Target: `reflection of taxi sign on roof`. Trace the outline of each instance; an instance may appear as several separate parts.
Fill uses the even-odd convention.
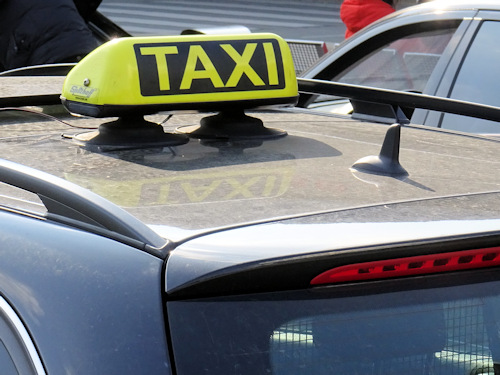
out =
[[[265,106],[295,104],[297,99],[297,84],[291,54],[287,44],[283,39],[273,34],[246,34],[242,35],[193,35],[169,37],[145,37],[116,39],[101,46],[85,58],[68,74],[63,88],[62,99],[69,111],[95,117],[142,115],[164,110],[182,110],[186,109],[219,111],[243,109]]]

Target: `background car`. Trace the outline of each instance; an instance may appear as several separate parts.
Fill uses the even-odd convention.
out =
[[[500,52],[495,42],[500,32],[500,7],[497,1],[438,1],[406,8],[369,26],[339,45],[310,69],[302,74],[303,77],[421,93],[493,105],[499,105],[497,92],[500,84],[496,62],[500,57]],[[500,132],[497,124],[487,121],[417,109],[410,117],[413,123],[462,131],[486,134]],[[331,98],[304,96],[300,105],[319,110],[346,112],[346,107],[332,106]],[[347,105],[347,112],[353,109]]]

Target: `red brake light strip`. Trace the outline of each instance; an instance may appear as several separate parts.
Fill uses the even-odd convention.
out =
[[[318,275],[311,281],[311,285],[316,285],[327,284],[351,281],[357,281],[397,277],[446,272],[470,269],[496,266],[500,265],[500,247],[445,253],[419,256],[370,262],[347,265],[331,269]]]

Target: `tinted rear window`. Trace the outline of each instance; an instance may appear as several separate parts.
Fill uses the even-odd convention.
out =
[[[189,301],[170,302],[168,309],[172,330],[174,351],[178,373],[209,374],[440,374],[494,374],[494,363],[500,359],[500,339],[497,327],[500,327],[500,297],[494,292],[500,289],[499,281],[465,285],[383,292],[378,282],[374,290],[369,286],[322,288],[300,291]],[[394,290],[395,283],[386,284]]]

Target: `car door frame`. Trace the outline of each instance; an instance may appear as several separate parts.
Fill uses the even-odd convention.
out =
[[[468,25],[454,51],[453,55],[446,65],[444,71],[437,73],[442,75],[441,79],[432,86],[426,87],[426,94],[444,97],[450,97],[461,68],[467,56],[467,54],[482,24],[487,21],[500,21],[500,12],[492,10],[479,10],[474,17],[467,21]],[[424,110],[416,110],[412,118],[412,122],[428,126],[441,127],[443,119],[443,113]]]

